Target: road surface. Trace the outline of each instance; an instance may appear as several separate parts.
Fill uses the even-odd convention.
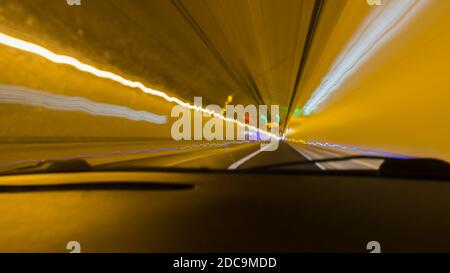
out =
[[[1,146],[0,169],[5,170],[22,167],[45,160],[62,160],[76,158],[85,158],[93,165],[102,165],[111,167],[118,166],[135,166],[189,168],[229,169],[242,169],[281,163],[358,155],[362,154],[342,149],[322,147],[310,145],[280,142],[277,151],[264,151],[259,143],[237,142],[185,142],[136,140],[132,141],[109,141],[97,142],[92,140],[76,142],[26,143],[9,143]],[[301,166],[302,169],[317,170],[355,169],[377,169],[382,161],[366,160],[352,160],[337,162],[316,163]]]

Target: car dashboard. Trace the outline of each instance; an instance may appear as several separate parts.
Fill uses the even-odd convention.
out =
[[[266,174],[229,172],[206,173],[194,172],[101,172],[13,175],[0,177],[0,212],[2,219],[0,226],[0,252],[69,252],[70,242],[77,242],[82,252],[271,252],[369,252],[368,243],[378,241],[384,252],[450,252],[450,214],[450,184],[440,181],[354,176],[299,174]]]

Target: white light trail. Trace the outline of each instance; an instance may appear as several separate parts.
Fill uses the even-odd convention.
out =
[[[227,122],[231,122],[249,129],[257,131],[271,138],[279,139],[279,136],[244,123],[237,120],[228,118],[219,113],[187,103],[175,97],[170,96],[163,92],[147,87],[140,82],[132,81],[108,71],[105,71],[81,62],[73,57],[57,54],[41,46],[12,37],[3,33],[0,33],[0,44],[1,44],[38,55],[55,63],[69,65],[79,70],[96,76],[102,78],[108,79],[126,86],[139,89],[148,94],[163,98],[164,99],[169,102],[175,103],[189,109],[201,112],[221,119]]]
[[[330,95],[338,89],[340,85],[356,71],[361,68],[361,65],[373,56],[376,52],[399,32],[411,21],[416,18],[418,13],[427,5],[432,1],[426,0],[386,0],[384,5],[374,7],[372,12],[364,22],[356,33],[354,37],[337,60],[303,108],[305,115],[309,115],[315,111]]]
[[[5,85],[0,85],[0,103],[9,104],[18,104],[35,106],[53,110],[68,111],[80,111],[91,115],[100,116],[106,116],[123,118],[134,121],[143,121],[158,124],[163,124],[167,123],[167,117],[144,111],[137,111],[123,106],[94,102],[85,98],[77,97],[72,97],[48,93],[17,86]]]

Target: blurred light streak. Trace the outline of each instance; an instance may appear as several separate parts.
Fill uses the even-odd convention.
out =
[[[0,32],[0,44],[12,47],[17,49],[35,54],[55,63],[69,65],[79,70],[96,76],[101,78],[108,79],[128,87],[139,89],[145,93],[162,98],[169,102],[172,102],[192,110],[198,111],[221,119],[227,122],[231,122],[243,127],[253,130],[256,130],[270,138],[280,139],[278,135],[265,131],[261,130],[256,127],[247,124],[234,119],[228,118],[219,113],[181,101],[180,99],[170,96],[163,92],[147,87],[140,82],[132,81],[124,78],[111,72],[105,71],[83,63],[73,57],[57,54],[45,48],[35,44],[18,39]]]
[[[294,110],[294,116],[297,117],[301,116],[303,112],[301,109],[297,108]]]
[[[41,107],[48,109],[64,111],[80,111],[91,115],[98,116],[118,117],[134,121],[143,121],[158,124],[163,124],[167,123],[167,117],[144,111],[137,111],[123,106],[94,102],[84,98],[78,97],[72,97],[48,93],[17,86],[7,85],[0,85],[0,103],[7,104],[17,104]]]
[[[253,143],[257,141],[247,140],[249,141],[233,141],[222,143],[217,143],[195,144],[186,146],[176,147],[164,147],[152,149],[144,149],[129,151],[116,151],[108,153],[96,154],[81,154],[72,156],[52,158],[46,159],[31,159],[21,160],[4,163],[0,163],[0,167],[7,167],[16,165],[23,164],[41,163],[49,161],[60,161],[77,159],[81,159],[98,158],[114,156],[120,155],[124,156],[129,155],[134,155],[144,153],[154,153],[166,151],[189,150],[197,148],[211,148],[226,147],[230,145],[236,145],[249,143]]]
[[[309,115],[315,111],[321,103],[327,99],[333,92],[337,90],[344,80],[348,78],[356,71],[360,68],[362,64],[372,57],[377,51],[407,25],[411,21],[416,18],[418,13],[427,5],[432,1],[425,0],[391,0],[386,2],[383,6],[376,6],[360,27],[353,38],[344,50],[308,101],[305,105],[303,111],[304,115]]]
[[[338,144],[334,144],[326,142],[319,142],[309,141],[305,143],[308,145],[324,147],[336,148],[345,150],[354,151],[361,153],[371,154],[376,155],[395,158],[404,159],[413,158],[411,157],[387,152],[376,150],[366,149],[358,147],[353,146],[349,146]]]
[[[289,138],[288,137],[284,139],[286,140],[284,141],[290,142],[303,144],[307,144],[307,142],[306,141],[301,139]]]

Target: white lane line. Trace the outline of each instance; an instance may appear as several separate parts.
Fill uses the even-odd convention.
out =
[[[227,170],[235,170],[241,166],[243,164],[257,155],[262,152],[269,149],[272,145],[277,144],[278,146],[278,143],[274,142],[273,143],[269,145],[265,145],[264,148],[261,148],[253,153],[235,162],[227,168],[229,169]]]
[[[306,154],[310,155],[313,159],[320,159],[336,157],[340,157],[358,155],[365,155],[362,154],[344,150],[337,151],[327,147],[318,147],[313,145],[309,145],[301,148],[296,146],[293,147],[302,151]],[[339,170],[344,169],[378,169],[381,163],[372,162],[368,162],[363,160],[351,160],[343,162],[327,162],[321,164],[327,169],[335,169]]]
[[[288,143],[288,145],[304,157],[308,160],[312,161],[313,159],[309,155],[304,152],[302,152],[300,147],[297,147],[293,145],[290,143]],[[318,168],[322,170],[326,170],[326,166],[325,168],[322,164],[318,163],[314,163]]]
[[[344,156],[365,155],[372,155],[370,154],[364,154],[346,150],[341,150],[337,151],[327,147],[318,147],[313,145],[308,147],[308,148],[314,150],[315,148],[318,152],[331,155],[335,157]],[[382,160],[377,162],[376,164],[377,161],[372,160],[368,160],[366,161],[358,159],[353,159],[355,160],[351,160],[348,162],[353,162],[354,164],[358,164],[364,167],[371,169],[377,169],[381,166]],[[347,169],[349,168],[345,168],[343,169]]]
[[[377,164],[375,160],[372,160],[373,163],[366,162],[361,160],[352,160],[355,162],[359,163],[359,164],[369,168],[372,169],[378,170],[383,161],[382,160],[378,161],[381,162]]]

